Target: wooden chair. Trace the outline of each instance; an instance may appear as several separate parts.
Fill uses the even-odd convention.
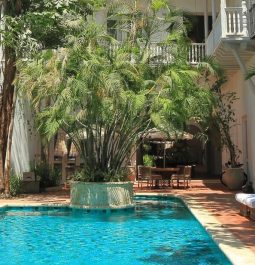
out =
[[[173,174],[171,177],[171,186],[174,187],[174,182],[176,179],[177,185],[178,189],[179,187],[180,182],[183,182],[184,188],[186,188],[191,187],[190,182],[191,184],[191,176],[192,166],[185,166],[183,170],[183,174],[182,172],[177,174]]]
[[[158,181],[162,180],[162,176],[160,175],[152,174],[151,167],[139,165],[138,168],[138,187],[139,189],[141,183],[141,189],[142,187],[143,182],[146,182],[147,186],[152,188],[155,180],[155,185],[156,187],[156,182],[160,182]]]

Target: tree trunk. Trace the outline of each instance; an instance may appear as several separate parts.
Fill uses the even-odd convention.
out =
[[[0,194],[4,189],[4,183],[3,179],[4,171],[3,165],[2,148],[3,145],[2,140],[2,123],[1,125],[2,117],[2,108],[3,90],[3,83],[1,83],[0,86]],[[2,75],[4,75],[4,71],[3,73],[4,67],[2,63],[4,58],[2,54],[2,57],[0,58],[1,62],[0,68],[1,74]],[[3,2],[0,6],[0,11],[1,21],[3,18],[3,7],[4,3]],[[0,46],[0,49],[2,49],[2,46]]]
[[[9,180],[9,176],[8,174],[10,166],[10,157],[12,137],[12,128],[10,128],[11,124],[13,126],[12,118],[14,114],[14,88],[13,82],[16,74],[15,57],[15,52],[11,49],[7,48],[5,51],[5,61],[4,78],[0,109],[0,150],[1,154],[0,159],[1,157],[0,166],[1,164],[0,175],[1,179],[2,189],[5,188],[6,183],[6,176]],[[7,172],[4,171],[7,169]]]
[[[13,105],[12,110],[10,123],[9,128],[7,146],[6,152],[5,167],[4,175],[5,185],[5,194],[9,195],[10,193],[10,182],[11,164],[11,155],[12,139],[14,123],[15,108],[16,100],[16,93],[14,90],[13,101]]]
[[[13,130],[14,108],[15,104],[14,93],[14,87],[13,82],[15,78],[16,72],[16,56],[15,49],[10,47],[1,47],[3,50],[4,58],[5,62],[3,72],[4,79],[2,87],[2,91],[0,91],[0,191],[3,190],[9,194],[9,190],[10,186],[9,179],[11,164],[11,157],[12,134]],[[5,12],[13,17],[17,16],[21,13],[22,5],[22,0],[6,1],[1,2],[0,6],[1,12],[1,19]]]

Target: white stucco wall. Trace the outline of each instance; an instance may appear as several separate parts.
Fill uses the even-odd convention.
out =
[[[27,101],[22,99],[18,98],[16,104],[14,123],[13,134],[12,148],[11,157],[12,168],[16,174],[22,174],[23,172],[30,171],[30,164],[34,161],[37,150],[40,142],[35,130],[34,126],[33,119],[30,107]]]
[[[239,71],[228,71],[226,73],[228,81],[227,82],[223,87],[222,91],[225,93],[226,92],[235,92],[238,99],[234,102],[233,106],[232,106],[235,111],[236,114],[235,119],[236,117],[236,122],[233,126],[231,132],[232,137],[234,142],[239,148],[242,152],[243,147],[242,146],[242,118],[245,114],[244,105],[244,101],[243,92],[245,85],[243,81],[243,77],[241,72]],[[227,162],[229,159],[229,157],[226,151],[224,149],[223,154],[223,163]],[[242,164],[243,162],[243,157],[241,153],[240,155],[239,160]]]
[[[195,14],[200,15],[204,14],[205,6],[205,0],[169,0],[170,4],[178,8],[180,8],[184,10],[185,11],[191,12]],[[207,5],[209,15],[211,12],[211,2],[212,1],[208,0],[208,5]],[[220,7],[220,1],[215,0],[216,6],[216,10],[219,11]]]
[[[226,6],[229,7],[241,7],[242,3],[241,2],[243,1],[239,0],[226,0]]]
[[[253,78],[253,84],[252,86],[251,82],[246,82],[246,89],[245,87],[244,93],[245,107],[247,115],[248,135],[248,151],[249,171],[250,175],[253,182],[253,186],[255,189],[255,143],[254,139],[255,133],[255,78]],[[255,65],[255,54],[247,64],[248,65]]]
[[[244,167],[249,176],[250,179],[253,183],[255,189],[255,143],[254,139],[255,131],[255,89],[250,81],[245,81],[243,72],[240,70],[236,71],[226,72],[228,78],[228,82],[223,86],[223,91],[233,91],[237,93],[238,100],[234,103],[233,108],[235,109],[237,122],[235,126],[232,129],[232,136],[235,143],[239,148],[242,152],[239,161],[244,164]],[[250,61],[246,62],[247,67],[255,65],[255,53],[253,57]],[[228,154],[223,150],[223,157],[222,162],[225,163],[228,159]],[[245,129],[245,120],[247,120],[247,140],[245,141],[246,136]],[[253,78],[254,83],[255,85],[255,78]],[[246,148],[248,149],[246,153]],[[246,162],[247,162],[248,160],[248,166]]]

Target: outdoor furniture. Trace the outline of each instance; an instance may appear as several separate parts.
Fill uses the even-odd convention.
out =
[[[239,204],[240,210],[240,214],[244,216],[250,217],[251,219],[255,220],[255,194],[251,194],[239,193],[234,196]]]
[[[174,187],[174,181],[178,182],[177,183],[177,187],[179,188],[180,183],[183,182],[184,189],[185,188],[191,187],[190,183],[191,181],[191,174],[192,166],[185,166],[183,170],[183,174],[181,171],[179,174],[173,174],[171,177],[171,186]]]
[[[170,186],[170,182],[172,174],[175,173],[179,172],[180,169],[177,167],[160,168],[156,167],[153,167],[151,168],[152,172],[159,173],[162,177],[162,182],[163,184],[166,180],[168,182],[168,186]]]
[[[160,180],[162,180],[162,175],[152,174],[152,169],[151,167],[139,165],[138,168],[138,187],[139,189],[141,183],[141,189],[142,187],[143,182],[146,182],[147,186],[152,188],[153,186],[156,187],[158,186]]]

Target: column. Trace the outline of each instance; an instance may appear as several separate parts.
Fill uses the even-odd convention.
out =
[[[226,0],[221,0],[221,5],[220,9],[221,11],[220,10],[221,14],[221,19],[222,33],[222,37],[226,37],[227,31],[227,18],[225,9],[226,7]]]
[[[204,30],[205,40],[208,36],[208,0],[205,0],[204,13]]]
[[[215,0],[211,0],[212,15],[212,24],[213,26],[216,20],[216,5]]]
[[[246,0],[242,0],[242,11],[243,27],[243,35],[245,36],[249,36],[248,31],[248,21],[247,17],[248,15],[247,2]]]

